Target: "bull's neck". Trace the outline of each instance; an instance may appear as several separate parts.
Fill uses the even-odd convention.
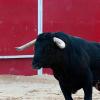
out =
[[[54,65],[50,68],[52,69],[54,73],[58,73],[58,74],[62,72],[65,72],[66,71],[64,65],[58,64],[60,65]]]

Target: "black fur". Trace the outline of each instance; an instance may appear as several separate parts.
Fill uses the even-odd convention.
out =
[[[90,42],[81,38],[76,37],[66,34],[65,34],[62,32],[58,32],[54,33],[43,33],[40,35],[39,35],[35,44],[35,52],[33,62],[33,68],[37,68],[38,69],[42,67],[44,68],[47,67],[52,69],[55,77],[59,82],[60,86],[65,98],[65,100],[73,100],[71,94],[82,88],[83,88],[84,92],[84,100],[92,100],[92,86],[97,86],[98,81],[100,81],[100,43],[92,42]],[[64,49],[60,49],[53,41],[53,37],[57,37],[61,39],[66,43],[66,47]]]

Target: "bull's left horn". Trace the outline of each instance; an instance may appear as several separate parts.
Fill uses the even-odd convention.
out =
[[[54,37],[53,40],[60,49],[64,49],[66,45],[64,41],[56,37]]]
[[[21,51],[28,48],[29,47],[35,44],[36,40],[36,39],[33,40],[19,47],[16,47],[16,50]]]

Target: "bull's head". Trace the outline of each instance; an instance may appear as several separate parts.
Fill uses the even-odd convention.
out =
[[[55,55],[54,57],[55,53],[56,55],[57,49],[60,50],[64,49],[66,45],[65,46],[65,42],[61,39],[52,35],[51,33],[44,33],[40,34],[37,38],[38,39],[35,39],[21,46],[16,48],[18,50],[23,50],[33,45],[34,45],[35,55],[34,53],[33,63],[32,61],[33,68],[37,68],[38,69],[42,67],[48,67],[52,65],[52,63],[55,63],[52,61],[55,61]]]

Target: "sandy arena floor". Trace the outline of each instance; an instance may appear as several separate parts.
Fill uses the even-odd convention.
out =
[[[7,75],[0,75],[0,100],[64,100],[62,93],[59,87],[58,83],[54,78],[54,77],[49,75],[37,76],[23,76]],[[73,94],[74,100],[83,100],[83,92],[84,91],[80,90],[74,95]],[[100,92],[94,89],[93,92],[93,100],[100,100]]]

